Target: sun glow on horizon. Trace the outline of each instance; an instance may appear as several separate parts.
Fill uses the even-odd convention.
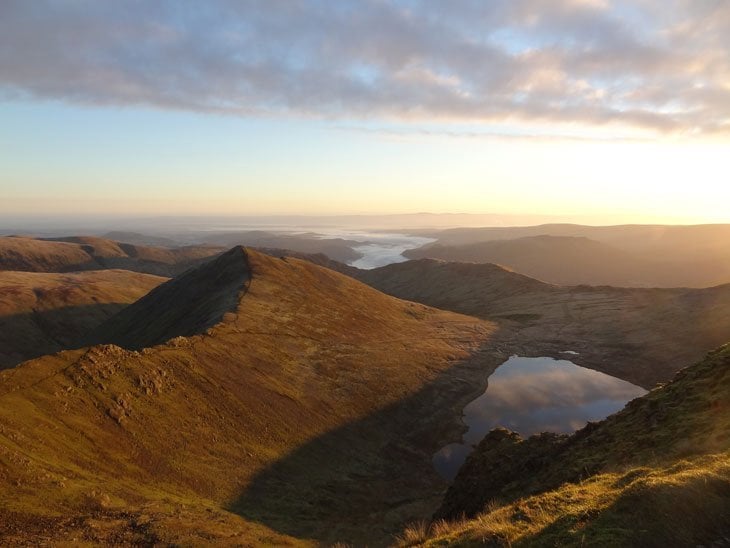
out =
[[[0,216],[189,215],[343,214],[449,212],[539,215],[596,224],[628,222],[700,223],[729,221],[730,102],[728,98],[730,7],[721,4],[677,3],[671,11],[653,0],[636,5],[607,0],[539,2],[452,2],[447,10],[438,4],[393,0],[374,3],[342,1],[336,9],[304,4],[287,13],[264,3],[230,11],[228,3],[207,2],[201,19],[168,5],[132,11],[120,4],[85,11],[73,3],[57,8],[51,21],[37,3],[15,3],[0,20],[0,47],[18,54],[0,62]],[[115,30],[122,15],[140,39],[129,41]],[[274,21],[281,32],[267,32]]]

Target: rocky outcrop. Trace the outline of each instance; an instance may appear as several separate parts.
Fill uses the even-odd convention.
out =
[[[554,458],[558,455],[567,436],[550,433],[543,433],[524,440],[519,434],[502,428],[498,428],[488,433],[476,447],[459,471],[439,510],[435,515],[434,519],[457,519],[463,517],[471,517],[482,511],[486,503],[497,498],[504,498],[506,494],[518,487],[524,487],[523,483],[536,475]]]

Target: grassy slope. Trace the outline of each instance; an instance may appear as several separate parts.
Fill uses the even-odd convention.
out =
[[[321,540],[384,539],[405,519],[433,512],[443,485],[430,466],[430,453],[454,435],[454,409],[464,405],[484,375],[484,364],[470,364],[469,355],[492,336],[493,324],[393,299],[338,273],[295,259],[280,260],[249,252],[252,280],[236,311],[225,315],[222,322],[202,335],[173,339],[164,345],[134,353],[111,345],[66,352],[25,363],[0,375],[0,535],[10,542],[32,539],[37,524],[46,524],[41,533],[57,540],[71,537],[109,542],[117,538],[174,539],[181,542],[284,542],[278,531]],[[284,517],[275,514],[282,487],[294,511]],[[278,476],[280,463],[312,472]],[[245,496],[253,483],[271,486],[252,498]],[[388,497],[368,489],[379,482],[388,487]],[[423,419],[423,439],[409,437]],[[206,522],[207,515],[219,516],[222,526]],[[357,498],[357,506],[348,506],[349,498]]]
[[[223,251],[223,248],[210,246],[196,246],[177,248],[166,248],[127,244],[96,237],[73,237],[45,240],[23,237],[0,237],[0,271],[59,272],[67,272],[87,270],[122,269],[163,276],[174,276],[194,266]]]
[[[188,336],[200,333],[219,322],[225,313],[236,311],[240,293],[248,287],[251,275],[247,262],[245,249],[234,248],[200,267],[189,271],[159,286],[145,296],[102,324],[89,338],[90,343],[113,343],[125,348],[137,350],[162,343],[177,336]]]
[[[108,270],[68,274],[17,272],[10,271],[0,272],[0,368],[13,366],[23,361],[54,352],[73,344],[108,318],[138,299],[165,280],[157,276],[118,270]]]
[[[5,270],[44,272],[54,272],[83,269],[93,260],[79,245],[63,242],[50,242],[22,237],[0,237],[0,269]]]
[[[631,402],[624,410],[548,448],[536,443],[529,473],[514,466],[514,458],[530,440],[504,439],[482,442],[456,479],[444,502],[451,516],[458,515],[460,505],[471,518],[410,528],[403,537],[404,544],[453,545],[491,544],[509,546],[590,546],[692,546],[730,539],[730,346],[725,346],[695,366],[682,370],[671,383]],[[479,498],[482,510],[474,515],[474,498]],[[464,498],[459,490],[471,490],[471,496]],[[480,492],[479,483],[487,487]]]
[[[560,351],[571,350],[581,353],[574,362],[650,388],[656,383],[669,380],[678,369],[701,358],[707,352],[730,339],[730,285],[704,289],[651,289],[578,286],[564,287],[550,285],[490,264],[446,263],[426,258],[360,272],[357,277],[378,289],[394,296],[499,322],[503,325],[504,344],[513,354],[561,357]]]

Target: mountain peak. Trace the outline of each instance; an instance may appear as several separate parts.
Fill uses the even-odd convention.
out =
[[[177,277],[159,286],[144,297],[123,310],[100,326],[91,337],[92,343],[113,343],[128,349],[138,349],[163,343],[175,337],[200,334],[222,320],[225,314],[236,310],[240,295],[246,291],[251,275],[247,249],[237,246],[209,262],[189,270]]]

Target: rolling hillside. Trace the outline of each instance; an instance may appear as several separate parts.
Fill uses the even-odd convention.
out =
[[[554,284],[565,285],[596,285],[641,286],[651,277],[646,275],[650,268],[639,256],[615,248],[609,245],[582,237],[547,236],[543,235],[509,240],[498,240],[457,246],[435,245],[407,251],[404,256],[415,259],[432,258],[449,261],[498,264],[525,275]]]
[[[670,379],[679,368],[700,358],[707,352],[730,339],[730,285],[701,289],[653,289],[579,286],[560,286],[544,283],[491,264],[450,263],[428,259],[423,259],[360,272],[358,278],[383,292],[405,299],[498,322],[502,328],[499,338],[503,347],[523,356],[540,356],[565,357],[564,351],[579,352],[570,359],[580,365],[593,368],[647,388]]]
[[[438,241],[408,253],[409,258],[435,258],[464,262],[496,262],[520,272],[549,282],[570,285],[578,284],[641,287],[709,287],[730,282],[730,225],[700,225],[692,226],[646,225],[590,226],[568,224],[549,224],[525,227],[458,228],[417,234],[434,237]]]
[[[168,277],[176,275],[193,266],[200,264],[212,256],[222,252],[224,248],[209,246],[198,246],[175,248],[165,248],[128,244],[95,237],[81,236],[47,240],[24,237],[0,237],[0,271],[57,272],[67,272],[93,270],[122,269]]]
[[[280,259],[236,248],[218,259],[165,284],[109,324],[108,337],[136,348],[147,342],[135,326],[162,323],[166,329],[153,342],[187,331],[186,313],[212,298],[216,303],[209,318],[217,323],[201,332],[136,352],[108,344],[42,357],[0,374],[0,536],[4,543],[47,542],[230,544],[355,542],[386,543],[405,521],[430,515],[437,509],[445,485],[431,467],[431,453],[460,432],[459,409],[484,388],[486,374],[504,358],[490,346],[496,327],[491,323],[394,299],[348,277],[298,259]]]
[[[167,279],[155,276],[133,272],[116,270],[107,270],[67,274],[4,271],[0,273],[0,368],[7,368],[29,359],[59,351],[79,343],[104,321],[144,295]]]

